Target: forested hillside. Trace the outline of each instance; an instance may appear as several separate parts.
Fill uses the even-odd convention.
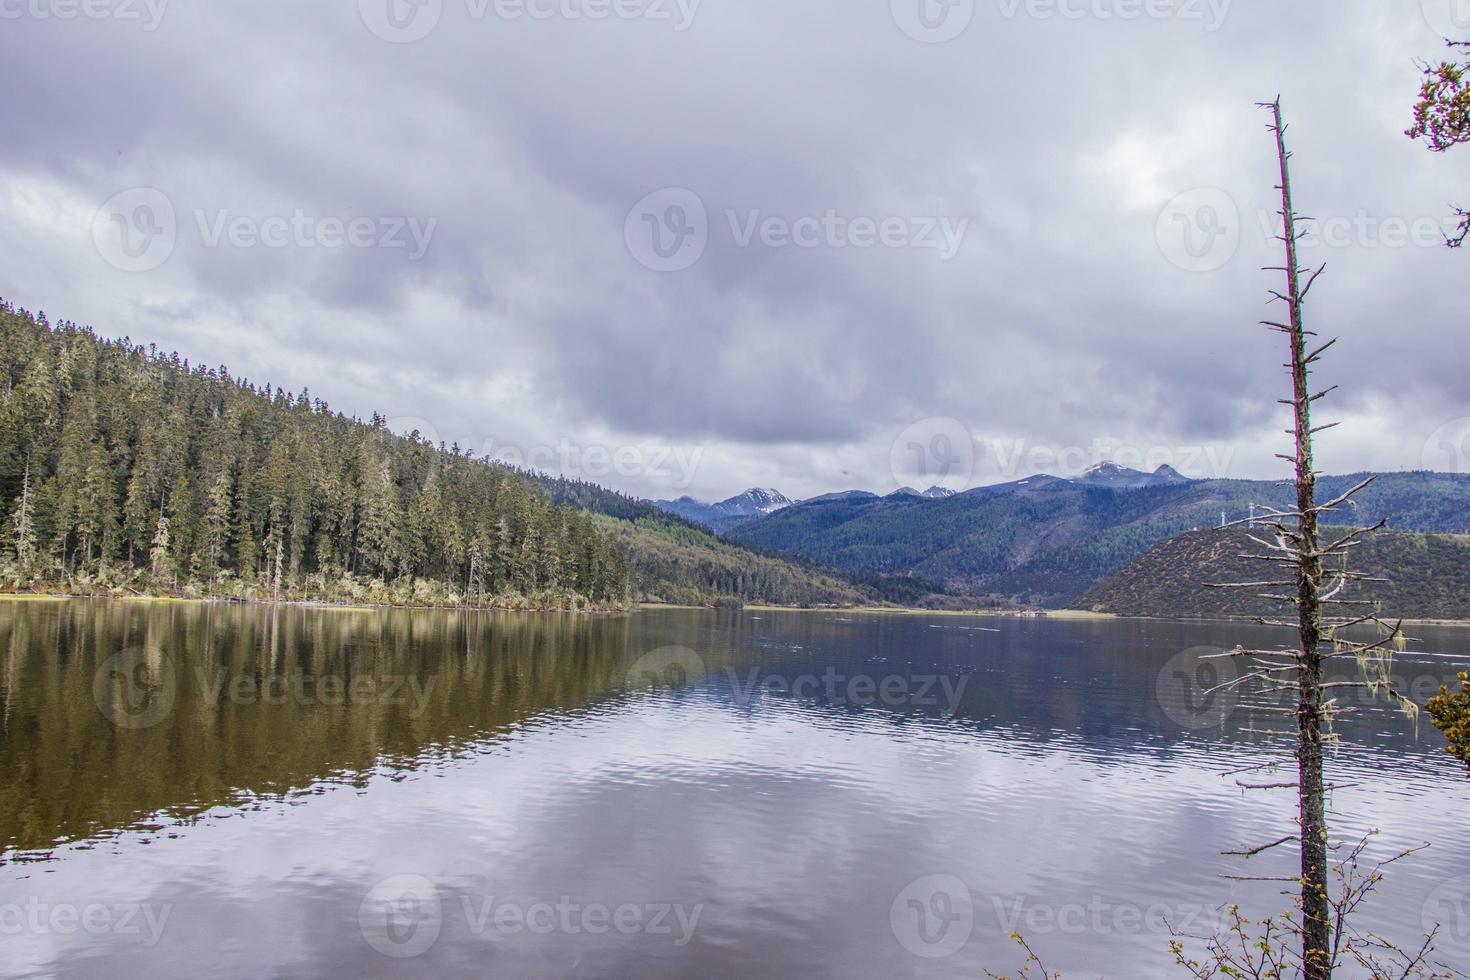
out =
[[[1076,600],[1075,608],[1133,616],[1208,617],[1278,614],[1291,608],[1259,597],[1270,589],[1208,589],[1209,583],[1262,580],[1265,563],[1239,556],[1262,553],[1244,528],[1186,533],[1159,545]],[[1351,570],[1387,580],[1381,583],[1351,583],[1342,597],[1379,600],[1385,617],[1433,619],[1470,619],[1470,536],[1386,531],[1370,536],[1352,554]]]
[[[315,597],[363,601],[499,603],[567,606],[620,604],[629,596],[627,562],[586,513],[555,505],[521,475],[387,431],[379,417],[364,425],[302,392],[295,395],[131,343],[105,340],[71,323],[58,324],[0,305],[0,500],[6,502],[2,572],[10,587],[49,583],[75,591],[168,591],[263,597]]]
[[[1288,491],[1271,482],[1216,480],[1115,489],[1051,477],[1039,477],[1023,482],[977,489],[945,499],[850,497],[799,504],[733,530],[730,539],[762,550],[788,553],[838,568],[895,575],[913,574],[972,595],[1042,605],[1066,604],[1161,541],[1191,530],[1218,526],[1222,511],[1233,519],[1246,516],[1252,504],[1287,507]],[[1388,519],[1392,528],[1444,532],[1470,532],[1470,477],[1460,474],[1388,473],[1358,496],[1356,512],[1339,515],[1341,522]],[[1318,490],[1325,500],[1359,481],[1362,476],[1322,477]]]
[[[528,470],[516,470],[522,475],[534,482],[556,503],[621,520],[651,522],[666,530],[673,532],[692,530],[703,531],[702,527],[678,516],[670,514],[647,502],[584,480],[550,475]]]
[[[571,505],[599,516],[597,522],[627,558],[636,593],[642,601],[697,605],[722,600],[789,606],[848,605],[859,603],[905,603],[930,596],[915,589],[915,583],[853,574],[761,554],[718,538],[707,528],[655,505],[586,481],[529,472],[524,475],[538,483],[554,502]]]
[[[640,600],[694,605],[729,598],[751,603],[795,606],[869,604],[888,604],[917,608],[974,609],[975,599],[951,593],[937,583],[915,576],[838,569],[796,557],[758,551],[717,536],[709,527],[667,509],[662,502],[645,501],[581,480],[522,470],[557,503],[566,504],[615,520],[601,522],[629,561],[630,574]],[[770,499],[755,496],[770,491],[750,491],[723,503],[769,507]]]
[[[647,518],[631,521],[596,518],[627,558],[642,600],[681,604],[701,604],[728,598],[745,603],[799,606],[819,606],[902,601],[908,597],[890,595],[881,582],[857,584],[831,572],[761,555],[720,540],[706,530]]]
[[[848,583],[824,571],[751,553],[652,505],[583,481],[513,470],[447,447],[394,435],[376,415],[368,424],[345,416],[304,392],[292,394],[128,342],[106,340],[71,323],[56,324],[0,302],[0,508],[0,584],[11,589],[48,589],[87,594],[170,594],[384,603],[555,607],[616,606],[640,599],[698,603],[729,599],[787,605],[829,605],[881,600],[882,590]]]

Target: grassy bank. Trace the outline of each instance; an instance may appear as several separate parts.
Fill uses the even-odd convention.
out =
[[[633,606],[629,602],[598,603],[570,590],[546,589],[530,594],[503,591],[495,594],[467,595],[440,582],[421,579],[390,583],[347,576],[334,577],[308,576],[303,583],[288,588],[272,589],[261,583],[247,583],[236,580],[211,583],[192,581],[164,584],[131,576],[124,582],[89,579],[64,582],[10,579],[0,584],[0,597],[16,601],[52,601],[75,598],[88,598],[151,603],[198,602],[312,606],[333,609],[421,608],[426,609],[473,609],[540,612],[628,612]]]

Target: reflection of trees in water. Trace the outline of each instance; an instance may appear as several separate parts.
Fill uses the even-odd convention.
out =
[[[1201,739],[1238,756],[1264,752],[1267,742],[1254,728],[1280,724],[1279,717],[1255,711],[1248,693],[1216,725],[1184,727],[1159,678],[1171,657],[1194,646],[1239,642],[1241,626],[1130,621],[982,621],[990,633],[963,619],[762,612],[647,611],[628,617],[77,601],[0,605],[0,847],[34,848],[127,826],[163,809],[180,816],[256,794],[286,794],[328,779],[358,785],[377,767],[405,769],[426,756],[457,751],[542,714],[585,708],[641,686],[639,659],[663,649],[684,648],[699,658],[698,694],[709,708],[751,713],[762,706],[799,704],[814,722],[841,724],[851,713],[892,722],[892,737],[907,738],[913,725],[988,740],[1014,754],[1080,753],[1105,768],[1196,754]],[[1371,741],[1375,755],[1419,756],[1435,765],[1447,764],[1434,741],[1410,731],[1387,705],[1344,718],[1345,764],[1354,745]],[[832,701],[824,676],[829,667],[843,677],[904,678],[909,694],[939,698],[939,704]],[[101,706],[131,710],[144,722],[167,667],[176,683],[159,721],[134,729],[115,726]],[[1410,678],[1425,670],[1450,678],[1466,661],[1401,659]],[[132,674],[98,686],[98,673],[121,652],[137,652]],[[960,697],[950,706],[943,687],[922,688],[932,674],[947,678]],[[1469,634],[1441,635],[1439,648],[1466,651]],[[821,683],[797,686],[804,675]]]
[[[1202,739],[1244,758],[1272,749],[1264,729],[1283,727],[1279,701],[1248,687],[1229,699],[1208,691],[1217,681],[1213,662],[1199,663],[1192,690],[1175,690],[1161,682],[1170,660],[1195,647],[1232,647],[1243,640],[1263,643],[1269,630],[1248,624],[1135,620],[974,620],[946,617],[864,617],[853,614],[761,613],[762,619],[733,624],[729,641],[739,649],[732,657],[708,656],[712,683],[729,691],[728,663],[736,665],[739,685],[751,688],[750,669],[783,680],[777,689],[793,689],[798,678],[835,667],[842,676],[902,677],[917,694],[915,679],[938,673],[964,685],[954,711],[934,706],[884,703],[834,705],[835,710],[882,713],[900,720],[1004,739],[1012,751],[1044,753],[1074,748],[1103,766],[1128,765],[1142,756],[1157,759],[1195,755]],[[1377,755],[1436,757],[1434,742],[1405,724],[1394,704],[1354,696],[1354,712],[1338,721],[1346,752],[1370,741]],[[1439,659],[1404,655],[1396,658],[1394,674],[1404,689],[1434,691],[1470,660],[1470,632],[1427,627],[1413,631],[1422,639],[1414,647],[1462,655]],[[804,702],[822,703],[828,687],[822,685]],[[1000,633],[977,630],[977,622]],[[1197,716],[1180,715],[1181,706]]]
[[[4,711],[0,743],[0,846],[30,849],[127,825],[163,809],[180,816],[256,794],[282,794],[328,778],[359,784],[376,766],[404,766],[429,753],[450,751],[545,712],[575,708],[620,687],[627,662],[627,618],[462,611],[353,610],[126,602],[0,604],[0,650],[4,650]],[[165,683],[173,700],[156,724],[138,708]],[[119,727],[104,712],[131,709],[146,727]],[[122,651],[139,651],[122,671],[114,666]]]

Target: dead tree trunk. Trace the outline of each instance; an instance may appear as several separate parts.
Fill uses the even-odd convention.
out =
[[[1289,309],[1286,322],[1262,321],[1288,337],[1293,397],[1281,401],[1292,408],[1294,453],[1279,456],[1294,465],[1295,508],[1284,511],[1267,506],[1228,526],[1250,526],[1250,538],[1264,553],[1241,555],[1283,571],[1283,577],[1261,581],[1222,583],[1217,588],[1271,589],[1257,596],[1297,607],[1294,619],[1258,617],[1261,624],[1295,630],[1296,644],[1278,649],[1237,649],[1225,656],[1245,659],[1249,669],[1220,687],[1258,686],[1265,693],[1294,695],[1295,756],[1298,772],[1298,833],[1267,845],[1233,853],[1250,858],[1296,840],[1300,847],[1300,959],[1304,980],[1329,980],[1344,951],[1342,937],[1333,934],[1343,906],[1329,894],[1330,855],[1325,796],[1330,787],[1324,780],[1324,743],[1333,738],[1330,726],[1335,715],[1352,709],[1337,706],[1336,689],[1362,689],[1387,696],[1412,713],[1415,705],[1391,685],[1392,654],[1403,642],[1400,626],[1380,619],[1375,601],[1350,594],[1349,586],[1378,580],[1347,570],[1351,551],[1386,522],[1322,537],[1321,518],[1351,505],[1356,495],[1374,481],[1371,477],[1325,504],[1317,504],[1313,444],[1315,434],[1336,424],[1312,426],[1312,405],[1334,389],[1311,392],[1311,368],[1336,341],[1307,346],[1314,333],[1304,328],[1303,306],[1323,267],[1308,273],[1299,264],[1297,230],[1280,100],[1262,105],[1271,111],[1280,172],[1282,233],[1286,262],[1286,292],[1271,291]],[[1325,680],[1326,663],[1354,658],[1363,674],[1359,680]],[[1376,628],[1376,640],[1356,640],[1347,630]],[[1239,784],[1246,789],[1279,789],[1283,783]],[[1326,609],[1346,609],[1363,607],[1362,614],[1327,614]],[[1251,769],[1275,768],[1275,762]]]
[[[1297,502],[1297,596],[1300,655],[1297,713],[1302,926],[1302,955],[1305,980],[1327,980],[1331,975],[1332,920],[1328,884],[1328,855],[1324,792],[1323,755],[1322,562],[1316,504],[1316,475],[1314,469],[1311,416],[1312,395],[1309,386],[1310,362],[1316,358],[1307,349],[1303,315],[1304,292],[1297,252],[1297,236],[1283,120],[1279,100],[1271,105],[1280,172],[1281,211],[1286,260],[1288,324],[1293,392],[1295,485]]]

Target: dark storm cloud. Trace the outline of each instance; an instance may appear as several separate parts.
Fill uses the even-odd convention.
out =
[[[1255,101],[1282,92],[1290,115],[1302,208],[1328,224],[1305,258],[1330,263],[1313,316],[1345,342],[1323,371],[1346,388],[1338,409],[1360,422],[1332,461],[1342,468],[1420,466],[1423,441],[1445,420],[1470,414],[1452,284],[1464,280],[1464,256],[1396,240],[1393,223],[1439,221],[1463,189],[1467,160],[1429,155],[1402,136],[1415,88],[1414,57],[1437,55],[1438,0],[1369,6],[1180,0],[977,1],[969,27],[945,44],[917,41],[907,0],[794,4],[716,0],[627,7],[639,16],[570,19],[581,4],[542,5],[546,19],[466,0],[427,4],[434,28],[413,44],[385,41],[367,25],[427,25],[401,0],[391,23],[382,3],[166,4],[156,31],[122,18],[58,20],[61,0],[8,5],[0,72],[11,139],[0,145],[0,242],[19,257],[0,268],[0,292],[17,301],[312,391],[352,411],[417,417],[476,443],[655,443],[705,448],[696,490],[713,495],[764,481],[801,495],[842,483],[890,487],[889,448],[902,429],[930,416],[960,418],[975,436],[1084,447],[1100,435],[1143,446],[1238,445],[1234,476],[1270,473],[1279,352],[1254,321],[1268,314],[1273,158]],[[157,187],[177,210],[177,244],[157,269],[124,274],[101,261],[90,226],[102,202],[130,187]],[[670,187],[694,195],[707,217],[703,255],[679,271],[654,272],[625,241],[625,223],[639,199]],[[1187,271],[1155,232],[1165,203],[1196,188],[1220,188],[1238,216],[1236,250],[1210,271]],[[235,218],[253,228],[301,213],[315,234],[323,220],[419,221],[423,249],[216,241],[208,233]],[[894,221],[892,243],[862,246],[862,222]],[[621,484],[652,495],[668,488],[631,476]]]

